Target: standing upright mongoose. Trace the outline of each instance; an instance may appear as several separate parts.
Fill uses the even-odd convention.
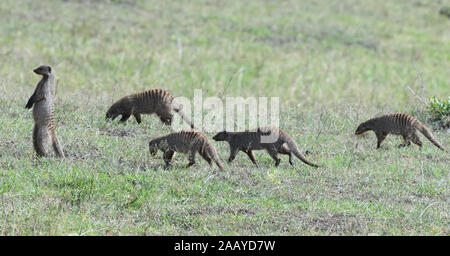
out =
[[[266,150],[275,161],[276,167],[281,163],[277,153],[289,155],[289,163],[293,166],[292,153],[305,163],[314,167],[319,167],[319,166],[310,162],[301,154],[292,138],[285,132],[277,127],[271,126],[265,126],[254,129],[241,132],[231,132],[223,131],[215,135],[213,139],[217,141],[227,141],[230,146],[230,153],[229,162],[233,161],[238,151],[242,151],[246,153],[253,163],[257,165],[256,161],[252,152],[254,150]],[[264,142],[261,136],[271,136],[269,135],[278,136],[271,142]]]
[[[38,156],[46,156],[48,152],[48,147],[51,142],[53,149],[58,157],[64,157],[64,153],[55,132],[54,119],[54,105],[55,95],[54,80],[55,74],[53,69],[49,66],[44,65],[32,70],[37,74],[42,75],[42,78],[37,85],[35,91],[26,104],[25,108],[29,109],[33,107],[33,118],[35,122],[33,132],[33,142],[34,148]]]
[[[163,89],[152,89],[147,91],[142,92],[126,96],[123,97],[114,103],[109,109],[106,114],[106,119],[113,120],[118,116],[123,115],[119,122],[126,122],[132,114],[138,123],[141,123],[141,114],[156,114],[164,124],[171,125],[173,117],[172,109],[179,114],[185,122],[189,124],[191,128],[195,128],[189,118],[187,118],[182,110],[182,106],[176,103],[172,95],[167,91]]]
[[[151,155],[155,156],[159,149],[164,153],[164,159],[167,168],[169,166],[175,152],[189,154],[189,163],[186,167],[192,166],[195,162],[195,156],[197,152],[211,165],[212,165],[211,159],[217,164],[221,171],[225,171],[214,147],[203,133],[196,131],[181,131],[168,134],[168,135],[157,137],[149,142],[149,148]]]
[[[388,114],[373,118],[362,123],[358,126],[355,132],[356,135],[359,135],[371,130],[374,131],[377,138],[377,150],[381,144],[388,134],[401,135],[404,139],[404,143],[400,144],[399,147],[409,146],[412,142],[422,148],[422,143],[417,133],[417,129],[419,131],[426,137],[435,145],[440,149],[446,151],[444,147],[434,138],[432,134],[427,127],[426,127],[419,121],[411,115],[399,113],[393,114]]]

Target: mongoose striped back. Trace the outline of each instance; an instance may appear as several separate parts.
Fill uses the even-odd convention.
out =
[[[421,147],[422,143],[417,133],[419,131],[436,146],[440,149],[446,151],[444,147],[436,140],[429,129],[425,126],[418,120],[412,116],[407,114],[401,113],[396,113],[394,114],[388,114],[370,119],[360,124],[356,130],[354,134],[361,134],[370,130],[374,131],[377,137],[377,148],[379,148],[382,142],[387,136],[388,134],[401,135],[404,139],[404,143],[399,146],[409,146],[411,142]]]
[[[173,96],[167,91],[163,89],[153,89],[146,91],[137,93],[123,97],[113,104],[106,113],[106,119],[114,120],[117,116],[122,115],[120,122],[124,122],[129,119],[132,114],[135,117],[137,122],[141,124],[141,118],[140,114],[156,114],[164,124],[169,125],[172,123],[173,115],[172,110],[179,114],[185,122],[189,124],[192,129],[194,127],[190,119],[186,116],[182,110],[182,106],[178,105],[174,100]]]
[[[289,162],[293,166],[292,155],[293,154],[303,162],[314,167],[319,167],[319,166],[309,161],[301,154],[296,145],[294,140],[285,132],[277,127],[273,126],[265,126],[254,129],[241,132],[230,132],[224,131],[217,134],[213,137],[214,140],[219,141],[227,141],[230,146],[230,153],[229,162],[233,161],[238,151],[242,151],[246,153],[254,164],[257,165],[257,164],[252,151],[265,149],[274,160],[277,167],[281,163],[277,153],[289,155]],[[263,138],[267,136],[271,138]]]
[[[197,153],[204,158],[211,166],[211,161],[212,159],[223,172],[224,170],[223,166],[213,145],[209,142],[206,136],[202,133],[198,131],[179,131],[181,132],[176,132],[166,135],[158,137],[150,141],[149,145],[150,153],[154,155],[159,150],[164,151],[164,160],[168,166],[175,152],[189,154],[189,162],[188,166],[194,165],[195,161],[195,154]]]

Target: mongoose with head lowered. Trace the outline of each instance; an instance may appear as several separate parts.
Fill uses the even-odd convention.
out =
[[[217,164],[221,171],[225,171],[214,147],[203,133],[196,131],[181,131],[168,134],[168,135],[158,137],[150,141],[149,145],[150,153],[154,156],[160,149],[164,153],[163,157],[167,167],[169,166],[175,152],[189,154],[189,163],[186,167],[192,166],[195,162],[195,154],[198,152],[211,166],[212,164],[211,159]]]
[[[164,124],[171,125],[173,117],[172,109],[179,114],[185,122],[189,124],[192,129],[194,126],[189,118],[188,119],[182,110],[182,106],[176,103],[172,95],[167,91],[163,89],[152,89],[150,90],[130,95],[123,97],[114,103],[109,109],[106,114],[106,119],[113,120],[118,116],[123,115],[119,122],[126,122],[132,114],[138,123],[141,123],[141,114],[156,114]]]
[[[44,65],[32,70],[37,74],[42,75],[42,78],[37,85],[35,91],[28,101],[25,108],[29,109],[33,107],[33,118],[35,122],[33,132],[33,142],[34,148],[38,156],[46,156],[48,152],[48,147],[51,142],[53,149],[58,157],[64,157],[64,153],[56,135],[54,123],[54,101],[55,97],[54,80],[55,74],[53,69],[49,66]]]
[[[379,147],[388,134],[401,135],[404,139],[404,143],[400,144],[399,147],[409,146],[412,142],[422,148],[422,143],[417,133],[417,129],[419,131],[426,137],[435,145],[440,149],[446,151],[444,147],[434,138],[432,134],[427,127],[426,127],[419,121],[411,115],[399,113],[394,114],[388,114],[378,117],[373,118],[360,124],[357,128],[355,132],[356,135],[362,134],[370,130],[374,131],[377,137],[377,148],[381,148]]]
[[[230,153],[229,162],[233,161],[238,151],[242,151],[246,153],[253,163],[257,165],[256,161],[252,152],[254,150],[266,150],[275,161],[276,167],[281,163],[277,153],[289,155],[289,163],[293,166],[292,155],[293,154],[306,164],[315,167],[320,167],[317,165],[310,162],[301,154],[292,138],[285,132],[277,127],[271,126],[267,126],[241,132],[231,132],[223,131],[215,135],[213,139],[217,141],[227,141],[230,146]],[[271,142],[265,143],[262,136],[272,136],[270,135],[276,136]]]

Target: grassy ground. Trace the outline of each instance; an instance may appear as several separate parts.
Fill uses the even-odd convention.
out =
[[[450,40],[449,19],[439,14],[439,9],[450,1],[293,1],[111,1],[1,0],[0,5],[0,183],[0,235],[122,235],[126,234],[169,235],[449,235],[449,156],[435,147],[423,137],[424,147],[395,148],[401,138],[387,137],[384,149],[375,150],[376,140],[373,134],[358,139],[352,134],[359,123],[380,113],[407,112],[426,122],[428,117],[424,105],[408,90],[407,86],[426,98],[434,95],[445,100],[450,94]],[[105,123],[104,116],[109,105],[123,95],[159,87],[168,89],[176,96],[193,97],[193,89],[203,89],[203,96],[279,96],[282,104],[280,126],[292,135],[301,149],[313,152],[308,158],[327,167],[317,169],[311,168],[296,160],[292,169],[285,156],[277,169],[266,152],[255,153],[261,168],[255,168],[245,154],[240,153],[232,164],[224,164],[228,171],[225,175],[199,159],[197,166],[189,169],[178,168],[187,163],[187,158],[179,155],[173,170],[163,170],[161,157],[151,158],[148,152],[148,140],[171,131],[152,116],[144,116],[141,126],[130,120],[126,125]],[[32,115],[24,107],[39,78],[31,70],[42,64],[52,65],[57,73],[56,128],[67,156],[64,160],[54,158],[36,159],[31,143]],[[434,130],[435,137],[446,147],[450,148],[449,130]],[[225,161],[228,157],[228,145],[214,142],[220,156]]]

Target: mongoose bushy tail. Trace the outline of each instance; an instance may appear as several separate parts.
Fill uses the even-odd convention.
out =
[[[273,126],[266,126],[241,132],[231,132],[223,131],[216,134],[213,139],[217,141],[227,141],[230,146],[230,153],[229,162],[233,161],[238,151],[244,151],[255,165],[257,165],[252,150],[266,150],[275,161],[275,165],[278,166],[280,162],[277,153],[289,155],[289,162],[293,166],[292,155],[293,154],[303,162],[314,167],[319,167],[319,166],[307,160],[300,152],[291,136],[290,136],[285,132],[277,127]],[[267,141],[261,136],[274,136],[271,141]]]
[[[54,97],[55,92],[54,87],[54,76],[55,78],[54,70],[49,66],[43,65],[33,70],[37,74],[42,75],[42,79],[39,81],[33,94],[28,101],[25,107],[28,109],[33,108],[33,117],[34,121],[33,136],[33,146],[38,156],[46,156],[48,151],[49,144],[51,144],[55,153],[58,157],[64,157],[64,153],[61,145],[60,144],[55,131],[54,118]]]
[[[126,122],[132,114],[138,123],[141,123],[141,114],[156,114],[165,125],[172,125],[173,114],[172,110],[179,114],[184,121],[189,124],[191,128],[194,128],[192,121],[186,116],[182,110],[182,106],[177,104],[174,100],[173,96],[167,91],[163,89],[152,89],[147,91],[141,92],[123,97],[114,103],[109,109],[106,114],[106,119],[113,120],[120,115],[122,116],[119,122]]]
[[[189,163],[186,167],[192,166],[195,162],[195,154],[197,153],[211,165],[213,160],[222,172],[224,171],[224,167],[217,154],[216,150],[204,134],[198,131],[182,131],[170,133],[170,134],[158,137],[150,141],[149,145],[150,153],[155,156],[159,149],[164,153],[164,161],[168,167],[175,153],[176,152],[189,154]]]
[[[388,114],[378,117],[373,118],[362,123],[356,128],[355,134],[358,135],[371,130],[374,131],[377,137],[377,148],[380,148],[381,144],[388,134],[400,135],[404,138],[404,142],[399,146],[409,146],[412,142],[422,148],[422,143],[417,133],[417,129],[419,131],[437,147],[442,150],[447,151],[434,137],[429,129],[425,126],[418,120],[412,116],[407,114],[399,113],[394,114]]]

